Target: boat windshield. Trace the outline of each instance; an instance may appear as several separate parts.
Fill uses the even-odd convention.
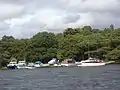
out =
[[[35,64],[42,64],[40,63],[42,62],[39,61],[35,62]]]

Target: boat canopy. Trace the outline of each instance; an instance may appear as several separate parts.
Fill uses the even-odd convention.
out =
[[[49,64],[54,64],[59,62],[60,61],[55,58],[54,58],[47,63]]]

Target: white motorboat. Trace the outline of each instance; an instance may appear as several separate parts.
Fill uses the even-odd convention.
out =
[[[39,68],[44,64],[39,61],[36,61],[34,65],[34,67]]]
[[[13,61],[9,62],[9,64],[7,66],[8,69],[16,69],[17,67],[17,61]]]
[[[49,65],[53,65],[59,63],[59,62],[60,61],[55,58],[54,58],[48,62]]]
[[[17,68],[20,69],[25,69],[27,67],[25,59],[24,61],[18,61]]]
[[[29,69],[34,69],[35,68],[34,63],[28,63],[28,65],[24,68]]]
[[[61,64],[60,64],[58,59],[54,58],[47,63],[51,66],[57,67],[61,67]]]
[[[82,60],[79,65],[76,66],[83,66],[81,67],[90,66],[102,66],[106,64],[103,60],[100,60],[93,58],[90,57],[88,60]]]

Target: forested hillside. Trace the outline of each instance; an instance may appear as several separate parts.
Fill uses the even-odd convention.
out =
[[[29,39],[15,39],[14,37],[10,36],[3,36],[1,40],[0,41],[0,66],[3,66],[13,58],[15,58],[18,60],[22,60],[26,57],[26,61],[33,62],[37,60],[39,60],[44,63],[48,62],[51,58],[55,57],[61,60],[63,60],[67,58],[72,58],[78,61],[89,58],[87,57],[89,56],[94,57],[105,60],[113,60],[119,62],[120,56],[120,28],[114,29],[114,27],[113,25],[109,25],[111,26],[102,30],[96,29],[92,29],[91,26],[85,26],[81,28],[67,28],[63,33],[53,34],[55,33],[43,32],[38,33],[31,38]]]

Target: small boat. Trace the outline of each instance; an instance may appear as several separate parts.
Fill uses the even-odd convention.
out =
[[[9,64],[7,66],[8,69],[17,69],[17,61],[13,61],[9,62]]]
[[[54,58],[48,62],[49,65],[53,65],[59,63],[59,60],[55,58]]]
[[[93,58],[90,57],[88,60],[82,60],[79,65],[76,66],[79,66],[83,67],[88,66],[102,66],[106,64],[103,60],[101,60]]]
[[[54,58],[48,62],[49,65],[55,67],[61,67],[61,64],[60,64],[58,59]]]
[[[75,61],[74,59],[65,59],[61,64],[61,66],[70,67],[68,66],[72,67],[70,66],[76,66]]]
[[[35,68],[34,63],[28,63],[28,65],[24,68],[29,69],[34,69]]]
[[[34,65],[34,67],[39,68],[43,65],[43,63],[39,61],[36,61]]]
[[[27,65],[26,66],[26,61],[18,61],[17,68],[20,69],[25,69]]]

